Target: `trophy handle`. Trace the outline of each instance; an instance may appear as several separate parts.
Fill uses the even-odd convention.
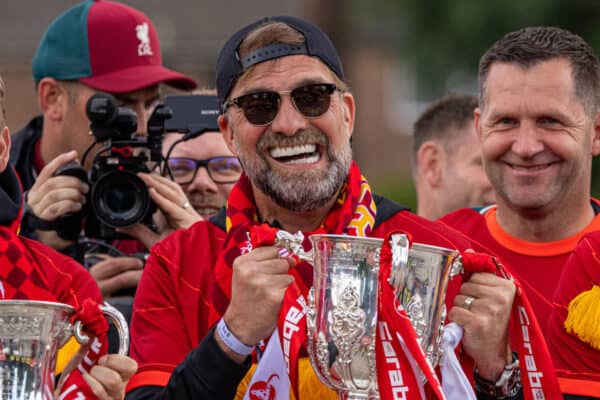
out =
[[[121,312],[111,305],[106,302],[99,306],[101,310],[114,324],[119,337],[119,348],[117,354],[122,355],[127,355],[129,347],[129,340],[130,342],[128,324]],[[84,345],[88,344],[90,340],[89,336],[83,333],[83,324],[79,320],[74,323],[74,335],[76,339],[80,344]]]
[[[461,255],[457,255],[459,256],[456,256],[452,263],[452,265],[450,271],[449,278],[451,279],[456,276],[464,274],[465,272],[464,266],[462,262],[462,258]]]
[[[388,282],[393,288],[397,288],[400,284],[404,273],[408,267],[409,254],[410,248],[410,240],[406,234],[397,233],[390,236],[390,246],[392,250],[392,266],[388,280]]]
[[[284,248],[294,254],[299,258],[310,263],[314,262],[313,261],[313,250],[307,251],[304,250],[302,244],[304,240],[304,236],[302,232],[298,231],[297,233],[293,234],[284,230],[279,230],[276,235],[276,237],[274,245],[278,247]]]

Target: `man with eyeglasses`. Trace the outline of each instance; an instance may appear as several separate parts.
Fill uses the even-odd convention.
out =
[[[188,198],[191,206],[205,219],[212,217],[225,205],[228,196],[234,184],[239,178],[242,172],[242,168],[238,158],[231,153],[219,132],[206,132],[198,137],[176,145],[173,150],[167,162],[174,181],[182,187]],[[177,134],[166,134],[163,143],[163,149],[171,146],[181,135]]]
[[[129,382],[127,399],[230,398],[247,390],[248,397],[288,399],[288,393],[273,386],[287,375],[285,366],[266,379],[248,383],[244,376],[253,362],[260,361],[257,368],[268,368],[278,360],[289,367],[292,391],[300,399],[334,399],[338,396],[318,381],[303,351],[305,336],[304,300],[313,281],[312,266],[294,258],[284,249],[274,246],[273,235],[281,229],[291,232],[341,234],[382,238],[393,231],[408,232],[416,242],[464,250],[470,247],[468,240],[446,226],[417,216],[401,206],[374,194],[352,158],[350,139],[354,128],[355,101],[346,84],[338,54],[328,37],[317,26],[293,17],[270,17],[250,24],[233,35],[222,48],[217,64],[217,91],[223,112],[219,119],[220,130],[231,152],[239,157],[244,171],[229,196],[225,212],[176,232],[153,247],[134,303],[131,355],[139,363],[139,371]],[[513,282],[489,273],[473,273],[461,287],[457,281],[448,302],[450,319],[464,328],[462,351],[473,359],[477,376],[493,384],[501,379],[498,396],[484,392],[485,398],[515,398],[520,395],[521,381],[507,333],[513,300],[521,301]],[[400,389],[407,398],[422,398],[419,375],[412,374],[408,358],[401,362],[401,371],[393,370],[392,363],[377,364],[381,380],[396,386],[385,379],[402,374],[407,386]],[[265,356],[263,343],[277,328],[286,340],[278,357]],[[432,371],[424,392],[430,398],[441,398],[441,387]],[[468,257],[478,267],[491,260],[486,255]],[[478,294],[479,308],[470,309],[469,297]],[[404,355],[400,342],[392,338],[388,344]],[[554,378],[551,370],[545,368],[543,385]],[[536,355],[548,359],[548,355],[533,342]],[[391,391],[380,390],[381,399],[390,399]],[[393,332],[409,336],[412,329],[404,328]],[[409,355],[424,362],[420,351]]]

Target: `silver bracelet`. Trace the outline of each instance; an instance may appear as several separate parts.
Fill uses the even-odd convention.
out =
[[[222,317],[217,324],[216,328],[219,336],[222,340],[224,344],[234,352],[240,355],[246,356],[251,354],[254,348],[253,346],[249,346],[240,341],[229,329],[226,324]]]

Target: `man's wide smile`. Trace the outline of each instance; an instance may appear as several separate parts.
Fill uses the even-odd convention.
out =
[[[302,145],[281,147],[274,147],[269,150],[270,156],[275,160],[280,163],[291,165],[298,164],[306,164],[315,163],[319,161],[321,157],[318,146],[315,144],[306,144]]]

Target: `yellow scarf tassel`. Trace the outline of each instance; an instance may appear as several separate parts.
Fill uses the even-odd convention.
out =
[[[582,341],[588,344],[596,350],[600,350],[600,286],[594,285],[590,290],[582,292],[569,303],[567,317],[565,321],[564,326],[569,334],[574,334]]]

